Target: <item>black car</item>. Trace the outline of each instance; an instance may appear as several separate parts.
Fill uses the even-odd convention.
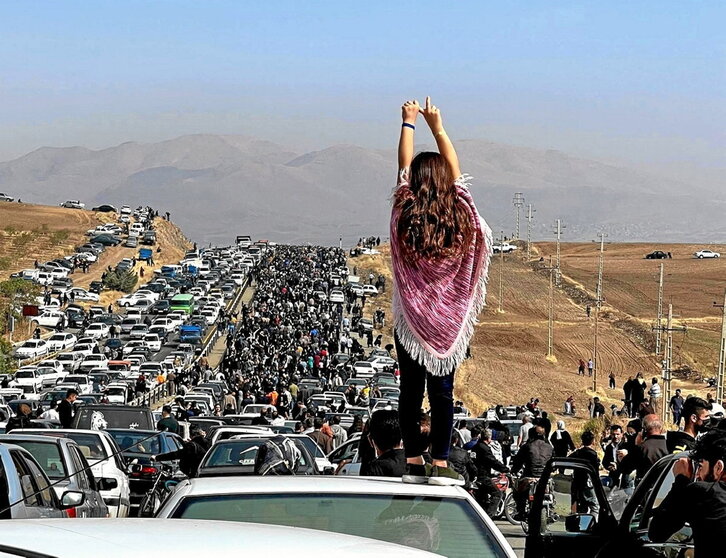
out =
[[[129,481],[131,493],[130,497],[132,509],[137,508],[144,495],[152,486],[159,471],[157,463],[151,460],[151,456],[178,450],[182,448],[183,442],[178,435],[168,432],[157,432],[153,430],[123,429],[107,429],[122,451],[122,455],[127,464],[136,463],[130,468]],[[164,463],[170,465],[173,471],[178,471],[178,460]]]
[[[73,428],[86,429],[128,428],[151,429],[155,428],[155,423],[151,410],[147,407],[103,404],[85,405],[74,417]]]
[[[169,313],[171,305],[169,300],[163,299],[165,300],[159,300],[150,306],[148,310],[149,314],[160,315],[164,315]]]
[[[673,468],[678,458],[688,456],[687,452],[665,456],[652,467],[640,482],[625,505],[627,496],[619,490],[606,495],[598,474],[586,461],[569,458],[557,458],[550,460],[536,488],[529,515],[525,558],[610,558],[614,556],[660,558],[691,556],[693,552],[693,540],[690,526],[686,526],[664,543],[655,543],[648,538],[648,529],[653,513],[670,491],[675,479]],[[599,509],[595,511],[586,500],[596,498]],[[573,498],[578,508],[578,513],[572,513]]]
[[[103,282],[101,281],[92,281],[89,286],[89,292],[100,294],[103,290]]]
[[[645,255],[645,259],[668,259],[668,254],[665,252],[658,250],[657,250]]]
[[[72,328],[76,328],[80,327],[83,323],[85,318],[85,312],[80,311],[73,309],[66,309],[65,313],[67,320],[67,326]]]
[[[114,350],[123,347],[124,343],[118,338],[109,338],[104,342],[104,346],[109,348],[110,349]]]
[[[108,204],[105,204],[92,208],[92,211],[101,212],[113,212],[117,213],[119,211],[113,206]]]
[[[102,234],[92,238],[93,242],[108,246],[116,246],[120,244],[121,240],[118,236],[114,235],[106,234]]]

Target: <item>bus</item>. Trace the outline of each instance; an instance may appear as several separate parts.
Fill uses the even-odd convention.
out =
[[[170,302],[170,311],[178,310],[182,310],[191,315],[194,309],[194,296],[189,294],[178,294],[173,297]]]

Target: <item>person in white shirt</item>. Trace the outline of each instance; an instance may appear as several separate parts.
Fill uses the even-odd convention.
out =
[[[57,404],[56,399],[51,402],[50,408],[41,414],[40,418],[44,420],[48,420],[56,422],[60,422],[59,414],[56,408]]]
[[[518,446],[521,447],[527,442],[529,432],[533,426],[532,421],[532,417],[526,413],[522,418],[522,425],[520,428],[519,433]]]

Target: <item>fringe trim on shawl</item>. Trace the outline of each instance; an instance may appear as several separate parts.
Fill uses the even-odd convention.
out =
[[[474,296],[468,313],[464,320],[451,355],[443,359],[432,354],[424,347],[408,325],[396,291],[393,298],[394,329],[400,343],[413,359],[425,367],[428,372],[435,376],[445,376],[454,372],[465,359],[478,317],[486,304],[486,297],[489,265],[491,259],[493,242],[491,229],[484,223],[483,230],[486,255],[482,264],[482,270],[474,292]],[[471,176],[463,175],[455,182],[459,185],[467,187]]]

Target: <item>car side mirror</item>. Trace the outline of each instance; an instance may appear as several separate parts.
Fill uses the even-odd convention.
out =
[[[118,487],[118,483],[117,479],[111,478],[102,478],[97,481],[98,489],[103,491],[116,489]]]
[[[62,494],[60,501],[60,509],[64,510],[72,508],[79,506],[83,504],[85,500],[85,495],[83,492],[75,491],[67,491]]]
[[[566,517],[565,520],[565,528],[567,532],[576,533],[587,533],[592,531],[596,524],[596,520],[594,515],[586,514],[574,514]]]
[[[327,466],[323,468],[323,474],[326,475],[334,475],[335,473],[335,467],[329,466]]]

